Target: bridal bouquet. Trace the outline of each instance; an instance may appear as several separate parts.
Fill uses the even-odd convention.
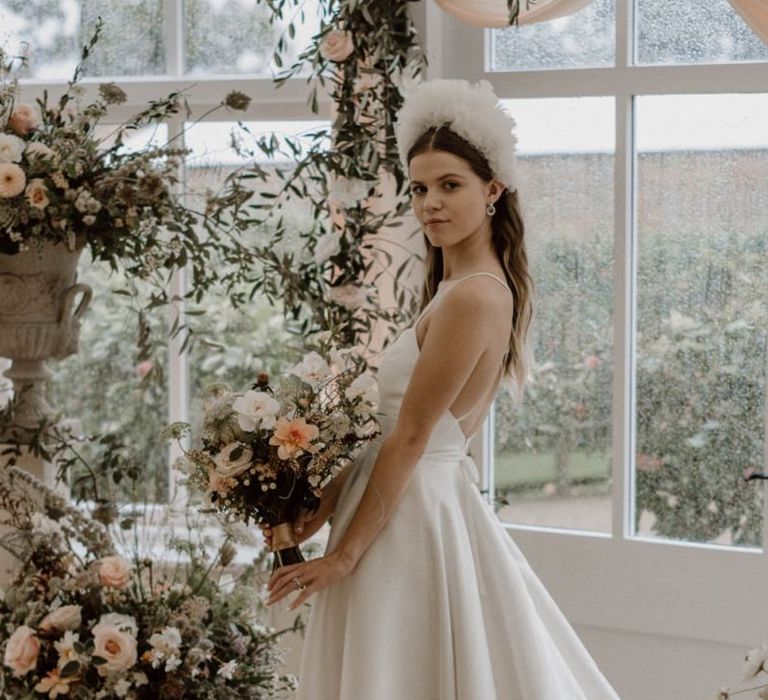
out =
[[[207,387],[200,439],[202,447],[186,450],[177,468],[187,474],[191,483],[198,488],[213,507],[243,521],[266,521],[272,528],[273,568],[305,560],[293,536],[292,524],[302,506],[311,511],[319,506],[323,487],[355,456],[356,449],[380,433],[380,427],[374,415],[378,405],[378,388],[372,376],[355,368],[357,363],[349,354],[345,358],[332,349],[328,360],[315,351],[310,352],[273,387],[267,373],[261,373],[251,390],[239,394],[222,385]],[[186,423],[170,425],[167,434],[178,439],[190,428]]]
[[[146,550],[128,552],[121,541],[140,541],[139,519],[123,519],[114,530],[45,487],[21,468],[9,467],[0,481],[0,509],[6,529],[0,542],[21,563],[8,588],[0,593],[0,640],[3,657],[0,672],[0,695],[4,698],[70,698],[74,700],[155,700],[159,698],[194,700],[249,698],[263,700],[288,697],[296,678],[278,673],[281,656],[274,640],[281,634],[254,621],[267,613],[259,591],[264,572],[254,565],[242,566],[235,562],[237,538],[228,536],[212,550],[202,533],[219,529],[197,513],[184,527],[168,512],[153,525],[163,541]],[[23,491],[46,494],[42,506]]]
[[[160,125],[183,108],[183,94],[177,91],[150,103],[135,115],[118,125],[102,124],[111,107],[126,102],[127,95],[116,83],[102,83],[93,97],[79,84],[82,67],[99,37],[101,19],[89,44],[83,48],[82,56],[64,93],[51,104],[46,91],[34,104],[20,102],[18,69],[27,63],[26,55],[12,56],[0,46],[0,253],[12,255],[43,243],[66,244],[71,251],[88,244],[94,258],[108,262],[114,270],[122,263],[129,274],[163,283],[166,271],[192,264],[194,291],[205,288],[222,275],[210,263],[211,250],[235,261],[241,248],[232,233],[221,223],[237,204],[231,193],[220,196],[209,193],[199,211],[176,192],[181,167],[189,150],[170,140],[131,151],[125,143],[132,133],[146,126]],[[242,93],[232,92],[217,106],[243,111],[251,100]],[[204,228],[209,235],[199,235]]]

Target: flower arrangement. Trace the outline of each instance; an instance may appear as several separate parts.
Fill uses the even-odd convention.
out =
[[[252,519],[268,522],[273,529],[274,568],[304,560],[292,534],[291,524],[302,506],[313,512],[318,508],[323,488],[353,457],[357,448],[381,432],[375,416],[378,402],[378,388],[370,373],[356,371],[357,363],[363,361],[350,352],[331,348],[328,360],[313,350],[282,377],[279,385],[272,387],[267,373],[260,373],[253,388],[238,395],[223,385],[207,387],[201,434],[202,447],[186,450],[177,468],[188,475],[188,481],[201,491],[211,506],[247,523]],[[166,435],[180,439],[189,428],[189,424],[177,423],[170,425]]]
[[[224,272],[211,263],[212,252],[229,261],[246,260],[246,251],[225,223],[227,210],[236,205],[230,194],[209,193],[200,212],[175,192],[182,163],[190,151],[175,144],[175,136],[162,145],[148,145],[136,152],[126,149],[126,140],[132,131],[162,122],[183,108],[183,92],[174,92],[147,105],[143,110],[118,126],[101,126],[111,106],[126,102],[126,93],[115,83],[100,84],[96,97],[86,101],[87,89],[79,84],[82,68],[98,38],[102,25],[100,19],[65,91],[55,103],[49,103],[47,92],[33,104],[19,102],[18,69],[28,61],[25,55],[13,56],[0,48],[0,252],[13,255],[46,242],[66,244],[70,250],[88,244],[93,258],[108,262],[113,269],[124,266],[128,275],[156,282],[158,291],[166,285],[169,271],[191,264],[191,293],[197,296],[215,282],[247,270],[246,261]],[[215,109],[246,110],[251,98],[233,91]]]
[[[211,557],[210,543],[195,538],[207,524],[201,514],[193,514],[184,536],[175,536],[170,512],[160,524],[166,540],[162,545],[164,560],[136,550],[131,557],[117,547],[124,540],[134,541],[139,521],[114,532],[16,466],[9,468],[0,484],[0,508],[8,514],[2,524],[11,528],[1,542],[22,564],[0,600],[0,637],[3,657],[0,678],[3,697],[64,697],[81,700],[122,698],[128,700],[235,698],[285,698],[295,687],[295,677],[278,673],[279,653],[273,642],[281,634],[254,621],[266,610],[259,589],[259,562],[239,568],[235,563],[235,533],[231,532]],[[26,490],[45,494],[44,505],[38,506]]]

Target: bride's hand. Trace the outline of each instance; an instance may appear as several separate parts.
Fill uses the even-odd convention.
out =
[[[287,565],[277,569],[272,576],[267,586],[270,594],[266,605],[271,605],[277,602],[289,594],[297,591],[297,580],[303,584],[303,588],[288,608],[291,611],[299,607],[308,598],[315,593],[345,578],[355,566],[339,553],[335,551],[320,557],[291,565]]]

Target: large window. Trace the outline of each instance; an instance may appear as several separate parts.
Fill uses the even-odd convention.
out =
[[[763,122],[768,109],[768,94],[754,90],[746,62],[768,61],[768,49],[725,0],[703,3],[614,2],[595,0],[581,11],[548,23],[485,32],[485,63],[474,70],[497,83],[518,123],[522,201],[528,229],[531,270],[538,288],[536,323],[533,336],[536,365],[525,406],[515,409],[503,391],[495,404],[493,486],[503,519],[513,524],[565,528],[631,536],[760,548],[764,539],[762,488],[741,478],[746,468],[761,470],[764,460],[766,371],[768,195],[760,184],[768,174],[768,140]],[[714,82],[705,72],[707,63],[729,63],[731,70]],[[656,65],[654,74],[642,73],[641,65]],[[547,78],[536,81],[536,71],[545,69]]]
[[[101,37],[86,65],[84,86],[112,78],[125,88],[130,102],[114,110],[117,119],[142,109],[148,100],[184,88],[192,120],[204,119],[192,125],[179,117],[161,128],[139,132],[125,147],[140,148],[151,139],[162,142],[170,138],[192,150],[186,167],[179,173],[189,199],[218,184],[232,169],[245,163],[232,148],[230,135],[238,126],[225,111],[203,117],[230,90],[237,89],[253,97],[243,123],[254,136],[274,131],[295,136],[326,124],[307,108],[307,87],[302,77],[276,90],[271,77],[279,70],[274,54],[279,41],[284,41],[283,67],[289,65],[319,27],[321,8],[312,0],[293,8],[281,19],[264,3],[197,0],[181,3],[148,0],[126,3],[108,3],[101,0],[23,2],[0,0],[0,39],[11,51],[26,50],[31,60],[22,84],[22,99],[32,101],[47,89],[53,99],[63,90],[79,58],[81,46],[92,36],[99,15],[105,20]],[[51,403],[69,417],[79,419],[87,432],[117,432],[130,445],[151,476],[141,494],[119,493],[123,497],[163,501],[173,495],[175,473],[169,468],[177,453],[160,442],[160,430],[170,420],[197,420],[200,387],[213,381],[229,381],[233,387],[248,387],[260,368],[274,372],[284,364],[287,354],[295,351],[295,340],[283,332],[282,311],[257,295],[247,306],[236,311],[223,294],[208,296],[201,310],[189,304],[186,309],[205,312],[191,320],[197,332],[190,352],[179,353],[183,335],[169,341],[167,332],[183,305],[155,310],[148,318],[157,336],[167,341],[158,348],[165,378],[160,386],[142,381],[154,362],[137,360],[137,316],[125,312],[125,298],[112,293],[125,286],[126,281],[103,266],[92,265],[86,253],[80,263],[79,280],[94,287],[94,300],[83,321],[79,354],[50,364],[55,376],[49,387]],[[185,291],[185,275],[179,275],[169,284],[172,295]],[[271,234],[267,227],[247,232],[256,241]],[[301,229],[303,213],[293,208],[297,230]],[[286,31],[290,21],[296,26],[292,36]],[[320,95],[321,111],[328,105]],[[260,162],[267,170],[275,164]],[[260,191],[270,185],[259,182]]]
[[[757,546],[762,545],[762,489],[740,478],[747,467],[759,471],[763,460],[768,314],[768,190],[754,185],[768,179],[768,139],[763,116],[768,113],[768,94],[716,94],[708,95],[641,96],[636,100],[637,198],[637,281],[635,525],[639,533],[695,541]]]
[[[284,329],[283,309],[272,305],[261,294],[251,295],[251,289],[245,288],[233,292],[242,292],[249,302],[236,310],[222,293],[208,295],[203,303],[203,310],[207,312],[197,323],[199,338],[189,354],[189,372],[192,420],[195,424],[201,417],[200,395],[206,385],[222,381],[238,391],[252,386],[259,371],[266,371],[273,376],[284,370],[288,362],[295,359],[300,341]],[[237,133],[249,143],[254,139],[271,134],[286,135],[306,143],[300,136],[330,126],[326,121],[296,121],[249,122],[244,124],[249,136],[245,138],[236,123],[206,122],[191,126],[186,134],[188,146],[192,149],[187,174],[189,188],[193,191],[215,188],[231,169],[244,163],[229,146],[230,134]],[[251,241],[259,246],[273,240],[273,250],[279,254],[292,251],[300,255],[312,256],[307,250],[302,251],[303,242],[299,234],[312,225],[311,212],[302,210],[295,200],[283,215],[290,223],[288,234],[279,241],[274,241],[272,228],[267,223],[248,232]],[[275,175],[265,183],[258,181],[258,192],[277,191],[283,182]],[[269,172],[278,164],[284,171],[288,163],[268,160],[261,154],[259,165]]]
[[[607,97],[507,99],[504,106],[515,116],[518,132],[520,195],[526,226],[529,261],[536,288],[536,319],[532,330],[536,364],[526,402],[516,408],[505,391],[500,392],[495,408],[495,487],[508,504],[499,513],[504,520],[533,525],[553,525],[610,532],[612,342],[613,196],[614,105]]]
[[[282,60],[289,66],[318,27],[317,3],[312,0],[291,8],[284,18],[277,18],[267,3],[244,0],[188,0],[182,4],[160,0],[137,0],[123,3],[100,0],[60,1],[3,0],[0,4],[0,41],[8,41],[11,46],[23,41],[28,43],[33,58],[28,71],[29,77],[45,80],[68,79],[79,58],[81,46],[90,38],[99,16],[104,20],[102,35],[89,60],[84,75],[99,76],[163,77],[176,74],[202,76],[218,75],[259,76],[267,77],[278,68],[274,56],[275,46],[292,20],[296,29],[293,37],[283,36],[287,49]]]

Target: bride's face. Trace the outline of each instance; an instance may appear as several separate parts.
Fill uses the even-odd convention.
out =
[[[452,245],[486,227],[490,232],[490,220],[485,209],[488,202],[496,200],[501,191],[494,179],[488,184],[477,176],[465,160],[447,151],[434,150],[421,153],[412,158],[409,165],[410,187],[413,210],[431,244],[440,247]]]

